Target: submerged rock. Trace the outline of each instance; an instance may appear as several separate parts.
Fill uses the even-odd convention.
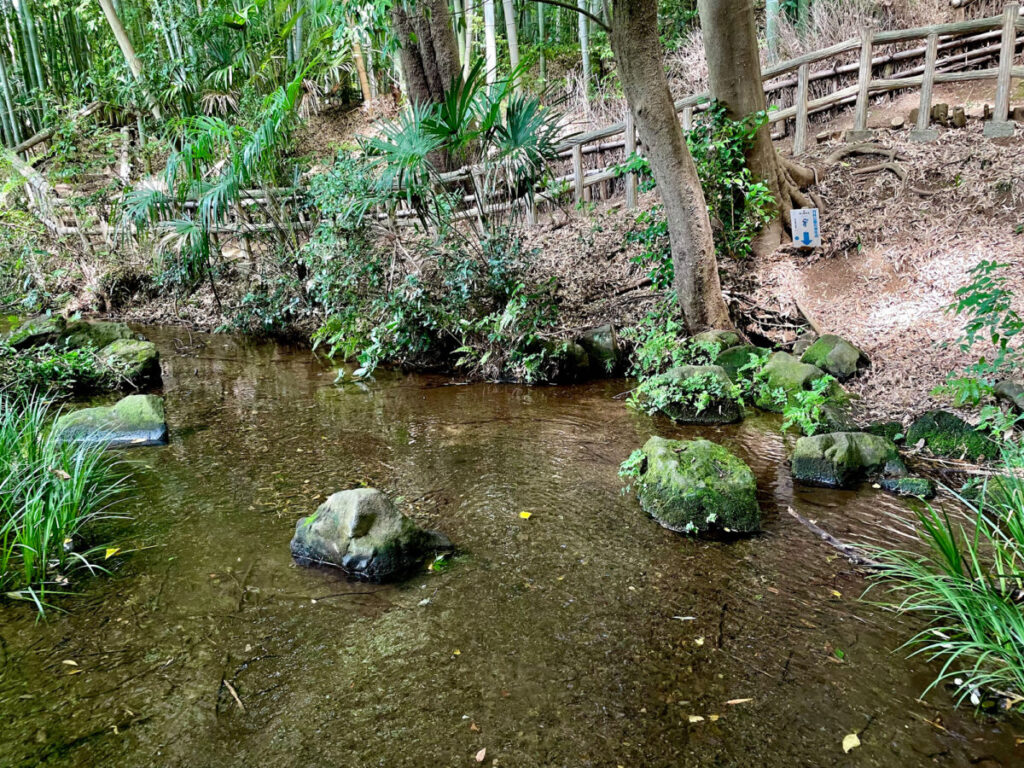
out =
[[[67,326],[65,319],[58,315],[48,316],[44,315],[28,319],[8,334],[7,341],[13,348],[21,350],[46,344],[53,344],[59,341]]]
[[[158,445],[166,443],[168,432],[165,419],[163,399],[153,395],[133,395],[124,398],[112,406],[89,408],[64,414],[57,419],[54,429],[62,438],[73,441],[102,443],[112,447]]]
[[[618,335],[614,326],[606,324],[586,332],[575,341],[587,354],[591,375],[595,377],[620,375],[625,372],[628,360],[628,354]]]
[[[790,354],[780,351],[772,354],[761,371],[760,376],[770,391],[781,393],[786,399],[791,401],[794,395],[801,391],[811,389],[815,382],[822,378],[825,374],[822,370],[813,365],[803,363]],[[780,412],[784,411],[784,404],[770,395],[759,394],[755,400],[756,406],[769,411]],[[841,392],[836,384],[835,396]]]
[[[907,431],[906,441],[909,446],[915,446],[922,441],[933,454],[939,456],[957,457],[966,456],[972,459],[986,458],[990,459],[999,456],[999,447],[987,434],[972,426],[955,414],[942,410],[932,410],[917,418]]]
[[[862,367],[868,365],[868,359],[861,350],[841,337],[833,334],[825,334],[819,338],[804,351],[800,358],[801,362],[815,366],[829,373],[842,382],[852,377]]]
[[[756,498],[756,480],[749,467],[725,448],[707,440],[674,441],[652,436],[643,447],[643,464],[635,486],[642,508],[663,526],[677,532],[703,534],[715,532],[749,533],[759,531],[761,514]]]
[[[290,546],[292,555],[301,565],[333,565],[358,578],[376,581],[384,581],[401,577],[416,567],[427,557],[439,551],[452,550],[451,542],[440,533],[424,530],[398,511],[392,502],[377,489],[361,488],[334,493],[312,515],[298,520]]]
[[[66,346],[74,348],[91,347],[98,349],[105,347],[118,340],[131,339],[132,335],[130,328],[124,323],[117,322],[76,320],[68,323],[60,338],[61,342]]]
[[[917,477],[890,477],[878,479],[879,485],[884,489],[899,496],[907,496],[929,499],[935,496],[935,483],[929,479]]]
[[[738,379],[740,369],[756,360],[761,360],[766,354],[766,350],[752,345],[737,345],[724,350],[716,357],[715,364],[722,367],[733,382]]]
[[[661,398],[668,397],[657,404],[660,410],[678,423],[701,425],[728,424],[740,421],[743,416],[742,407],[738,399],[730,394],[735,386],[723,368],[717,365],[701,366],[686,365],[674,368],[649,380],[644,387],[661,393]],[[698,410],[696,402],[702,392],[708,392],[709,398],[703,408]],[[691,391],[686,390],[687,382],[697,390]],[[672,393],[679,393],[673,398]]]
[[[99,353],[100,359],[120,372],[129,383],[137,387],[141,387],[159,383],[161,379],[161,372],[157,347],[153,342],[125,338],[116,340],[104,347]]]
[[[792,459],[792,473],[797,481],[811,485],[838,488],[854,488],[866,478],[902,478],[907,476],[907,470],[894,443],[886,438],[861,432],[836,432],[797,439]]]

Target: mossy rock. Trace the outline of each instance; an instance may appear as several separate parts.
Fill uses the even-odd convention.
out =
[[[654,436],[649,439],[642,449],[644,460],[636,486],[642,508],[663,526],[677,532],[698,534],[721,533],[751,533],[760,530],[761,513],[756,498],[756,481],[752,471],[744,462],[723,447],[706,440],[674,441]]]
[[[613,325],[606,324],[588,331],[576,339],[576,343],[586,352],[591,373],[594,377],[622,375],[626,371],[628,357],[625,347],[619,337]]]
[[[771,355],[759,375],[770,390],[783,392],[789,402],[793,401],[794,395],[802,391],[811,389],[816,381],[825,376],[824,372],[815,366],[803,363],[790,354],[779,351]],[[785,406],[769,396],[758,395],[754,404],[765,410],[781,413]],[[845,400],[841,387],[836,384],[828,394],[838,402]]]
[[[818,338],[816,333],[809,331],[799,336],[794,343],[792,349],[792,354],[798,358],[802,356],[806,350],[810,348]]]
[[[868,359],[861,350],[841,337],[833,334],[825,334],[819,338],[804,351],[800,358],[801,362],[815,366],[827,372],[840,381],[844,381],[850,378],[862,367],[868,365]]]
[[[934,482],[927,478],[915,477],[886,477],[878,480],[880,486],[884,489],[899,496],[932,499],[935,495],[936,491]]]
[[[100,443],[113,447],[159,445],[167,443],[168,432],[165,418],[163,398],[151,395],[133,395],[124,398],[112,406],[84,409],[64,414],[57,419],[53,429],[64,439],[80,442]]]
[[[116,341],[131,339],[132,335],[130,328],[125,323],[101,321],[92,322],[81,320],[69,322],[61,335],[61,341],[65,346],[73,348],[91,347],[97,349],[104,348]]]
[[[863,431],[875,435],[891,440],[895,443],[903,434],[903,426],[901,422],[897,421],[887,421],[885,422],[874,422],[864,427]]]
[[[410,519],[400,513],[389,499],[376,489],[361,488],[332,494],[312,515],[298,519],[290,546],[293,557],[302,565],[331,565],[342,569],[349,575],[363,580],[386,581],[397,579],[413,570],[427,557],[439,551],[451,551],[451,542],[441,534],[421,529]]]
[[[8,334],[7,341],[13,348],[20,350],[47,344],[54,344],[59,341],[66,328],[67,324],[64,318],[58,315],[45,315],[27,319],[15,329]]]
[[[821,424],[818,432],[854,432],[859,431],[855,420],[849,408],[845,402],[833,403],[822,404],[820,411],[821,415]]]
[[[742,406],[738,400],[727,396],[714,395],[704,409],[698,411],[694,404],[677,401],[659,406],[661,411],[678,423],[696,425],[711,425],[735,423],[743,418]],[[734,385],[723,368],[717,365],[699,366],[686,365],[674,368],[649,380],[648,385],[655,387],[664,386],[668,387],[704,376],[714,382],[716,387],[726,392],[733,389]]]
[[[999,455],[999,446],[983,432],[972,426],[955,414],[942,410],[932,410],[917,418],[907,431],[906,441],[909,446],[916,446],[922,441],[935,456],[954,457],[967,457],[971,459],[992,459]]]
[[[733,382],[738,380],[740,369],[747,365],[753,360],[760,360],[766,354],[764,349],[751,345],[737,345],[724,350],[715,359],[715,364],[722,367]]]
[[[734,331],[728,330],[709,330],[694,335],[692,338],[693,342],[718,344],[721,350],[733,347],[741,343],[740,335]]]
[[[793,478],[804,484],[836,488],[853,488],[867,478],[906,477],[908,473],[893,442],[882,437],[860,432],[837,432],[801,438],[797,440],[792,459]]]
[[[161,379],[159,353],[155,343],[128,338],[115,340],[100,350],[99,355],[101,360],[115,369],[133,386],[140,387],[158,384]]]

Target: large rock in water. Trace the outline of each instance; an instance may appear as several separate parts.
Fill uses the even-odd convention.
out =
[[[833,334],[825,334],[819,338],[804,351],[800,359],[804,363],[815,366],[831,374],[840,381],[845,381],[854,375],[860,367],[868,366],[868,359],[862,351],[841,337]]]
[[[999,446],[983,432],[972,426],[955,414],[941,410],[934,410],[925,413],[912,423],[907,432],[906,439],[908,446],[915,446],[922,441],[932,453],[938,456],[967,457],[971,459],[994,458],[999,455]]]
[[[853,488],[866,479],[902,478],[909,475],[894,443],[886,438],[862,432],[836,432],[797,439],[792,459],[792,473],[797,481],[811,485],[838,488]]]
[[[66,328],[66,322],[63,317],[57,315],[49,316],[45,315],[27,319],[19,326],[8,334],[7,341],[13,348],[21,350],[43,345],[56,343],[60,339]]]
[[[801,391],[811,389],[815,382],[826,374],[815,366],[801,362],[792,355],[781,351],[773,353],[759,374],[772,393],[779,393],[779,400],[770,395],[758,395],[755,401],[757,406],[767,411],[783,412],[786,401],[791,401],[795,394]]]
[[[729,395],[735,386],[723,368],[717,365],[701,366],[686,365],[674,368],[649,380],[644,387],[656,389],[669,398],[667,402],[660,402],[658,406],[660,410],[675,421],[683,424],[708,425],[733,423],[743,419],[742,407],[737,397]],[[698,410],[696,402],[700,394],[707,392],[710,396],[704,407]],[[679,393],[673,398],[672,393]]]
[[[61,342],[67,346],[74,348],[91,347],[98,349],[105,347],[118,340],[132,339],[131,329],[124,323],[117,322],[76,320],[67,324],[61,336]]]
[[[674,441],[652,436],[642,448],[644,459],[636,486],[642,508],[663,526],[677,532],[703,534],[714,532],[749,533],[759,531],[761,514],[756,498],[756,480],[749,467],[725,448],[709,441]]]
[[[153,342],[133,339],[118,339],[101,349],[99,355],[101,360],[115,369],[130,383],[137,388],[160,383],[161,372],[157,347]]]
[[[606,324],[585,332],[575,342],[586,352],[591,372],[594,377],[622,375],[627,367],[628,354],[613,325]]]
[[[753,363],[759,363],[768,355],[767,350],[751,345],[738,345],[724,350],[720,352],[714,362],[723,368],[728,376],[734,381],[738,380],[740,370]],[[748,378],[752,378],[754,371],[747,371]]]
[[[313,515],[299,520],[290,544],[292,556],[302,565],[333,565],[358,578],[376,581],[392,580],[406,574],[420,564],[428,555],[452,549],[451,542],[442,534],[421,529],[411,520],[400,513],[389,499],[376,489],[362,488],[335,493],[324,502]]]
[[[151,395],[133,395],[122,399],[113,406],[89,408],[64,414],[57,419],[53,429],[64,439],[85,442],[101,443],[113,447],[130,447],[166,444],[168,433],[164,411],[163,398]]]

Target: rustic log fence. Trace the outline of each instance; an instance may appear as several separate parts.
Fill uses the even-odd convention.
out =
[[[935,84],[995,80],[994,110],[984,127],[984,136],[995,138],[1013,135],[1014,126],[1010,119],[1011,81],[1024,77],[1024,66],[1013,66],[1017,48],[1024,40],[1024,17],[1019,2],[1010,2],[1000,15],[917,28],[887,31],[862,30],[860,37],[766,67],[761,74],[770,108],[767,119],[777,137],[793,132],[792,155],[798,158],[808,150],[811,115],[854,105],[854,125],[845,138],[860,142],[874,135],[868,126],[872,98],[890,92],[920,89],[918,119],[909,136],[916,141],[930,141],[938,137],[929,125]],[[440,176],[439,183],[458,189],[473,189],[473,194],[462,194],[464,209],[454,214],[455,219],[476,219],[490,213],[522,207],[528,223],[535,223],[539,206],[554,205],[567,196],[576,205],[597,198],[606,199],[622,189],[628,209],[637,206],[638,177],[622,170],[621,162],[642,148],[628,108],[623,121],[564,140],[557,148],[556,176],[545,180],[529,199],[490,198],[479,186],[480,170],[467,168]],[[73,223],[68,224],[60,213],[73,207],[70,202],[57,198],[43,177],[27,163],[15,164],[27,179],[32,203],[42,222],[57,236],[99,237],[112,245],[112,228],[102,220],[98,227],[81,228],[72,211]],[[304,196],[305,189],[253,190],[242,193],[235,222],[217,228],[217,234],[244,238],[279,228],[268,209],[262,212],[269,223],[254,223],[251,213],[258,215],[272,202]],[[691,130],[695,114],[707,108],[711,95],[703,93],[682,98],[674,104],[684,130]],[[389,213],[377,212],[377,219],[412,224],[418,221],[416,211],[406,207]],[[811,98],[812,84],[832,83],[832,90],[824,96]],[[307,231],[313,227],[307,219],[292,222],[292,230]],[[886,53],[876,52],[883,46],[914,45]],[[841,84],[856,73],[856,84]],[[37,143],[49,137],[41,134],[29,141]],[[996,58],[996,67],[978,68]],[[790,105],[778,109],[785,96]],[[920,58],[921,64],[908,66]]]

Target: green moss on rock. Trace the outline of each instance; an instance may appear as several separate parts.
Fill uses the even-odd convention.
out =
[[[115,369],[134,386],[140,387],[159,383],[161,376],[158,350],[153,342],[130,339],[118,339],[104,347],[99,354],[100,359]]]
[[[61,341],[66,347],[79,348],[88,346],[98,349],[105,347],[116,341],[132,338],[131,330],[125,323],[100,321],[93,322],[81,320],[69,322],[61,335]]]
[[[649,397],[641,394],[641,402],[646,400],[678,423],[701,425],[728,424],[741,420],[743,416],[742,405],[734,394],[735,387],[723,368],[717,365],[699,366],[687,365],[674,368],[649,380],[643,386],[641,391],[650,393]],[[707,396],[702,408],[697,407],[703,395]]]
[[[759,378],[769,392],[759,392],[754,401],[758,407],[769,411],[780,412],[784,411],[784,405],[774,398],[773,393],[779,392],[790,401],[797,392],[811,389],[814,383],[826,374],[815,366],[803,363],[788,353],[776,352],[771,355],[759,374]]]
[[[900,421],[889,421],[885,422],[877,422],[867,425],[863,431],[875,435],[897,442],[897,440],[903,433],[903,427]]]
[[[738,380],[740,369],[755,360],[760,360],[767,356],[766,350],[752,345],[737,345],[724,350],[715,359],[715,364],[722,367],[733,382]]]
[[[607,324],[588,331],[576,339],[576,343],[586,352],[591,373],[594,377],[620,375],[625,372],[628,355],[613,325]]]
[[[907,432],[906,440],[908,445],[915,446],[922,441],[933,454],[938,456],[957,457],[965,456],[972,459],[991,459],[999,456],[999,446],[983,432],[972,426],[955,414],[942,410],[932,410],[917,418]]]
[[[7,336],[8,343],[16,349],[22,350],[46,344],[54,344],[59,340],[66,327],[66,322],[63,317],[56,315],[45,315],[27,319]]]
[[[833,334],[827,334],[820,337],[806,349],[800,358],[801,362],[815,366],[831,374],[840,381],[845,381],[854,375],[859,368],[868,365],[868,360],[861,350],[841,337]]]
[[[741,341],[739,334],[734,331],[728,330],[709,330],[693,335],[692,340],[699,343],[711,343],[718,344],[721,349],[726,349],[738,345]]]
[[[688,441],[674,441],[654,436],[643,447],[643,466],[636,483],[638,497],[644,510],[665,527],[678,532],[704,534],[714,532],[749,533],[759,531],[761,515],[756,498],[756,481],[750,467],[723,447],[706,440]]]
[[[878,482],[882,488],[899,496],[916,497],[926,499],[934,498],[935,492],[935,485],[930,479],[918,477],[891,477],[887,478],[880,478]]]
[[[871,477],[904,477],[908,474],[895,444],[885,438],[861,432],[838,432],[799,438],[796,444],[792,459],[792,473],[797,481],[811,485],[839,488],[853,488],[862,481]]]
[[[168,432],[165,417],[163,399],[152,395],[132,395],[119,401],[113,406],[89,408],[64,414],[57,419],[53,429],[65,440],[102,443],[114,447],[154,445],[166,443]]]

